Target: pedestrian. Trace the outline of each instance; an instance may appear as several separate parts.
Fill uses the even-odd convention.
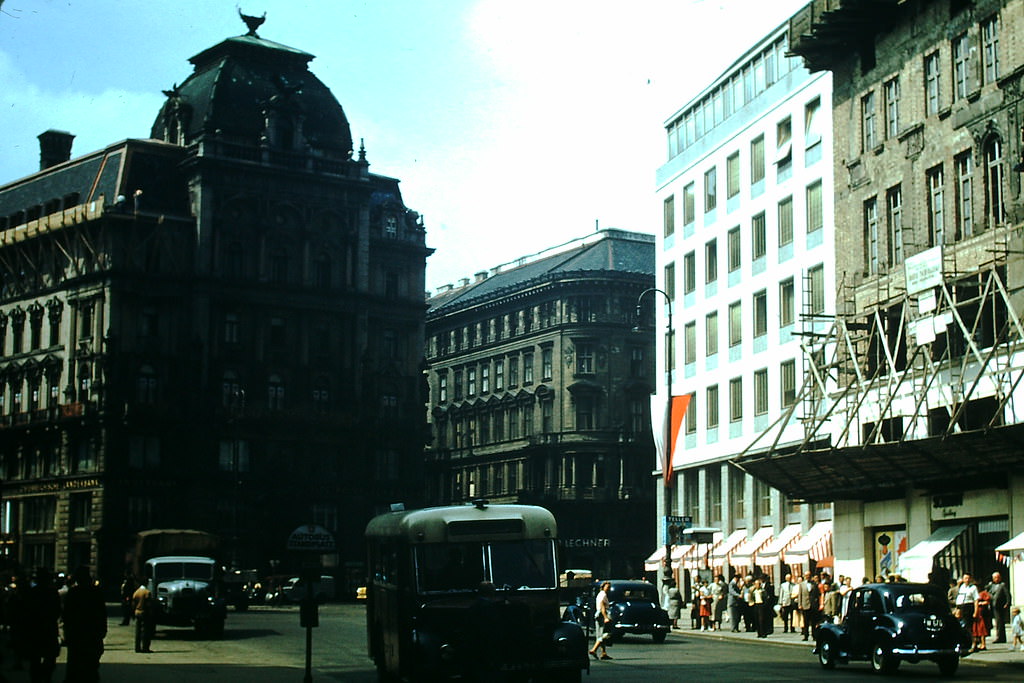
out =
[[[738,632],[742,608],[742,579],[739,575],[735,575],[728,585],[727,605],[731,626],[731,632]]]
[[[712,597],[707,581],[701,581],[699,589],[699,616],[702,631],[712,631]]]
[[[133,613],[132,596],[137,585],[135,578],[130,571],[126,570],[122,579],[120,586],[121,614],[122,614],[121,625],[129,625]]]
[[[155,630],[155,600],[151,592],[144,583],[140,583],[132,595],[133,612],[135,620],[135,653],[151,653],[151,643]]]
[[[671,623],[673,629],[678,629],[678,621],[681,614],[682,606],[683,602],[681,594],[674,580],[668,583],[666,591],[666,607]]]
[[[1013,637],[1011,650],[1019,650],[1024,651],[1024,619],[1021,615],[1021,610],[1017,607],[1012,608],[1011,630]]]
[[[93,580],[88,567],[81,566],[72,575],[73,584],[69,589],[64,602],[64,641],[67,647],[67,662],[65,683],[95,683],[99,681],[99,667],[104,648],[103,642],[107,631],[106,607],[102,592]]]
[[[975,604],[975,609],[971,632],[973,639],[974,645],[971,651],[974,652],[987,650],[986,640],[990,632],[990,613],[989,609],[990,605],[991,597],[987,590],[983,589],[978,592],[978,598]]]
[[[803,580],[799,586],[797,605],[801,619],[801,632],[802,640],[808,641],[810,632],[818,624],[819,614],[818,610],[820,595],[820,591],[812,576],[811,571],[806,571],[803,576]]]
[[[765,588],[764,582],[760,579],[755,579],[752,585],[751,593],[752,593],[756,630],[758,638],[767,638],[770,633],[773,614],[770,597]]]
[[[720,630],[723,613],[726,605],[725,596],[727,589],[724,579],[721,575],[717,575],[714,580],[709,586],[709,590],[712,600],[712,611],[711,624],[712,630]]]
[[[968,633],[972,633],[975,613],[975,609],[978,598],[978,591],[970,574],[965,572],[961,577],[957,592],[955,599],[956,616],[960,620],[963,627]]]
[[[993,572],[992,579],[986,589],[991,597],[991,611],[993,627],[993,643],[1006,643],[1005,625],[1009,615],[1009,608],[1011,600],[1010,593],[999,572]]]
[[[610,603],[608,592],[611,586],[610,581],[603,581],[595,600],[595,643],[588,653],[596,659],[608,660],[613,658],[607,653],[606,640],[610,639],[611,633],[605,630],[610,628],[611,618],[609,613]],[[599,657],[597,653],[598,649],[602,650]]]
[[[792,617],[795,593],[798,594],[798,588],[792,581],[792,575],[787,573],[779,588],[778,595],[779,615],[783,625],[783,633],[789,633],[792,629]]]
[[[61,600],[53,581],[53,574],[47,568],[39,568],[34,572],[32,584],[28,591],[26,602],[24,647],[26,658],[29,662],[30,678],[31,683],[51,683],[60,647],[58,622],[61,615]]]

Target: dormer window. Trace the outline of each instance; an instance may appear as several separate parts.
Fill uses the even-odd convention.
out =
[[[384,232],[386,237],[391,238],[397,237],[397,232],[398,220],[393,216],[389,216],[385,218]]]

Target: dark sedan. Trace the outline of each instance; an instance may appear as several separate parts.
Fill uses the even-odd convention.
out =
[[[845,615],[839,623],[824,622],[815,629],[815,652],[823,668],[832,669],[838,661],[845,663],[854,660],[868,660],[876,672],[891,673],[903,662],[934,661],[943,675],[950,676],[956,672],[960,658],[967,655],[970,647],[970,637],[950,611],[944,590],[930,584],[901,583],[865,584],[849,593]]]
[[[658,605],[658,594],[655,586],[645,581],[612,580],[608,595],[610,603],[610,614],[612,622],[608,629],[613,639],[618,639],[627,634],[650,634],[656,643],[663,642],[671,629],[671,622],[667,612]]]

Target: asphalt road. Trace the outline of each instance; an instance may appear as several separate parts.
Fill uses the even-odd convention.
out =
[[[202,641],[187,629],[158,629],[151,654],[134,653],[131,627],[120,626],[117,618],[111,618],[101,670],[102,683],[225,683],[302,682],[305,677],[305,630],[299,626],[298,610],[294,607],[260,608],[242,613],[230,612],[224,640]],[[594,661],[585,683],[675,683],[679,681],[793,681],[849,683],[880,680],[864,662],[842,667],[828,673],[819,667],[808,646],[768,641],[739,641],[709,637],[683,631],[672,633],[664,644],[656,645],[648,638],[627,638],[610,648],[611,661]],[[312,681],[376,683],[376,675],[366,654],[364,608],[359,604],[330,604],[320,609],[320,627],[312,630]],[[1024,653],[1018,663],[981,663],[964,660],[956,681],[1024,681]],[[928,681],[938,679],[937,667],[929,663],[902,666],[893,681]],[[8,680],[20,683],[29,681],[26,671],[12,671],[8,652],[1,670]],[[63,681],[63,652],[54,681]]]

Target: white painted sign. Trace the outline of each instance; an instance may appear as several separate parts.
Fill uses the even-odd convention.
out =
[[[937,246],[905,259],[905,269],[907,293],[913,295],[941,285],[943,281],[943,269],[942,246]]]

